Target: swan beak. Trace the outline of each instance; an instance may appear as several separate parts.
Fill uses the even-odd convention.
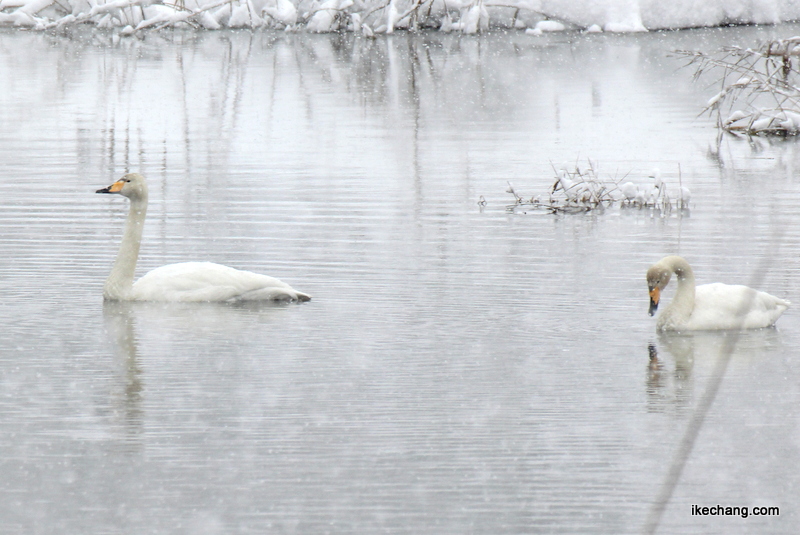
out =
[[[657,309],[660,296],[660,288],[656,287],[649,291],[650,299],[649,315],[652,316],[654,315]]]
[[[110,186],[97,190],[96,193],[119,193],[122,189],[125,183],[124,181],[120,180],[115,182]]]

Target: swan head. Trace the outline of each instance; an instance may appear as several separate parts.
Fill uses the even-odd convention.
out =
[[[96,193],[120,194],[131,199],[141,199],[147,197],[147,186],[144,178],[141,174],[135,173],[128,173],[108,187],[97,190]]]
[[[671,276],[671,271],[663,266],[656,264],[649,269],[647,273],[647,280],[650,298],[649,316],[653,316],[657,309],[660,297],[660,292],[669,283]]]

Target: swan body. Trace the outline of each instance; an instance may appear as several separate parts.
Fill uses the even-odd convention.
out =
[[[209,262],[189,262],[166,265],[149,272],[134,283],[134,275],[140,247],[148,200],[147,186],[144,177],[137,173],[127,174],[110,186],[96,191],[98,193],[122,194],[130,200],[130,207],[118,256],[104,285],[103,294],[105,300],[180,302],[221,302],[262,300],[281,301],[308,301],[310,297],[275,278]]]
[[[654,314],[658,306],[661,291],[669,282],[672,274],[676,275],[678,286],[675,296],[672,301],[659,316],[657,323],[657,331],[680,331],[757,329],[772,326],[791,304],[787,300],[741,285],[731,285],[716,283],[695,286],[695,279],[691,268],[686,260],[678,256],[668,256],[652,266],[647,273],[647,279],[650,292],[650,315]]]

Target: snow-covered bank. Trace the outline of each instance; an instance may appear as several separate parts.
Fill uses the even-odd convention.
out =
[[[376,33],[391,33],[397,29],[437,28],[443,31],[458,31],[469,34],[480,32],[492,26],[526,29],[532,35],[567,29],[590,31],[631,32],[736,24],[772,24],[800,19],[800,0],[674,0],[667,2],[658,0],[169,0],[0,0],[0,25],[5,25],[43,30],[84,23],[104,28],[120,28],[124,34],[170,26],[188,26],[201,29],[272,27],[315,32],[354,31],[370,36]]]

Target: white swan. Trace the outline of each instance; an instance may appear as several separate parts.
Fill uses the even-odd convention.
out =
[[[134,275],[139,252],[148,203],[148,191],[144,177],[137,173],[127,174],[107,188],[99,189],[96,193],[120,194],[130,199],[130,207],[118,256],[103,288],[105,300],[131,301],[194,302],[210,301],[219,302],[264,300],[283,301],[289,300],[308,301],[310,297],[275,278],[208,262],[190,262],[167,265],[150,271],[134,283]]]
[[[686,260],[678,256],[667,256],[649,268],[646,276],[650,293],[650,316],[654,314],[658,305],[661,291],[669,282],[673,272],[678,278],[678,287],[672,302],[659,316],[657,323],[657,331],[756,329],[772,326],[790,305],[789,301],[740,285],[728,285],[720,283],[707,284],[695,287],[695,279],[691,268]]]

